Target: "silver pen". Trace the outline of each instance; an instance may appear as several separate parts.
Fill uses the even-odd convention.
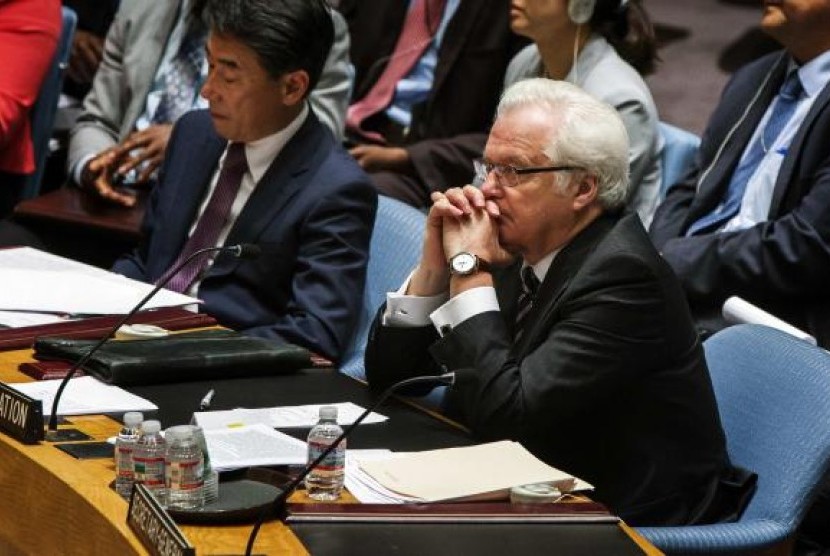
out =
[[[210,389],[202,399],[199,405],[200,411],[207,411],[210,407],[215,393],[215,389]]]

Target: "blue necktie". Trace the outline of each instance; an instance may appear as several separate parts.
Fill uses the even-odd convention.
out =
[[[199,88],[204,57],[204,47],[207,33],[205,28],[200,22],[193,20],[190,24],[177,53],[171,61],[163,79],[163,86],[160,100],[151,120],[155,124],[173,123],[180,117],[191,109]]]
[[[797,71],[792,71],[785,81],[780,90],[772,113],[758,140],[755,141],[744,159],[735,170],[730,181],[725,199],[711,212],[701,217],[690,226],[686,234],[688,236],[710,232],[717,229],[735,216],[739,211],[748,182],[792,116],[803,90]]]

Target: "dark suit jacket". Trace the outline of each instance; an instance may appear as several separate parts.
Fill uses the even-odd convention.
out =
[[[694,170],[681,182],[669,190],[651,225],[651,238],[680,278],[696,316],[704,317],[716,311],[728,296],[737,295],[816,335],[823,346],[830,346],[830,291],[826,286],[830,270],[830,104],[830,84],[821,92],[793,140],[783,161],[775,186],[768,220],[743,231],[683,237],[690,224],[713,209],[725,194],[732,174],[753,132],[783,81],[788,61],[786,54],[778,52],[766,56],[739,71],[728,84],[703,136]],[[741,116],[749,105],[749,110],[743,122]],[[760,86],[759,98],[751,103]]]
[[[257,260],[243,261],[227,255],[220,256],[202,281],[198,293],[204,301],[203,310],[228,327],[259,336],[284,339],[337,361],[343,353],[358,315],[363,292],[370,239],[377,203],[376,194],[367,177],[311,111],[306,121],[266,171],[231,230],[225,244],[254,243],[261,245],[263,253]],[[197,111],[184,116],[175,126],[157,187],[153,191],[143,225],[145,239],[134,252],[118,260],[112,270],[149,283],[157,280],[171,265],[182,248],[227,141],[217,135],[207,111]]]
[[[427,101],[413,110],[413,121],[405,143],[419,180],[429,188],[438,189],[469,183],[473,176],[471,161],[481,155],[484,144],[481,134],[489,131],[503,86],[504,74],[510,59],[527,41],[513,34],[509,27],[509,4],[501,0],[462,0],[448,26],[440,46],[432,91]],[[404,1],[374,0],[342,0],[338,8],[347,21],[352,39],[350,53],[356,71],[353,101],[363,98],[385,68],[397,41],[409,3]],[[472,137],[463,137],[467,133],[476,134]]]
[[[520,343],[512,343],[513,327],[519,290],[519,264],[493,275],[501,312],[486,312],[470,318],[439,340],[434,328],[390,328],[375,323],[366,354],[366,372],[372,387],[384,386],[406,377],[447,369],[457,374],[456,383],[449,392],[449,405],[481,440],[514,438],[547,463],[593,483],[596,497],[632,524],[678,524],[697,520],[716,489],[719,476],[728,467],[724,438],[703,353],[678,282],[652,246],[636,214],[621,216],[606,215],[594,222],[558,253],[540,289]]]

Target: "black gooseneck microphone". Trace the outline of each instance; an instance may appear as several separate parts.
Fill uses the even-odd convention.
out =
[[[245,556],[251,556],[254,543],[260,528],[272,509],[281,519],[283,515],[288,496],[297,488],[309,473],[313,470],[372,412],[376,409],[393,393],[397,390],[414,384],[431,383],[438,385],[452,385],[455,380],[455,373],[446,373],[441,375],[412,377],[398,382],[388,387],[372,405],[367,409],[350,425],[315,459],[304,467],[298,476],[288,483],[275,498],[260,514],[250,534],[246,548]]]
[[[237,258],[248,259],[255,259],[262,253],[259,246],[252,244],[238,244],[236,245],[204,248],[196,251],[182,261],[166,274],[162,280],[121,319],[92,347],[77,362],[72,365],[63,379],[56,392],[53,402],[45,439],[50,442],[58,442],[74,438],[75,431],[71,429],[58,430],[57,426],[58,420],[57,410],[60,398],[69,381],[74,375],[116,332],[123,325],[133,316],[153,297],[184,267],[199,256],[211,253],[230,252]]]

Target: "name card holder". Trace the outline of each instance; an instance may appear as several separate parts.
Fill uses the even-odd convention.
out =
[[[0,382],[0,430],[12,437],[26,444],[36,444],[44,438],[44,429],[42,401],[34,399]]]
[[[143,546],[154,556],[196,556],[196,551],[176,525],[171,517],[143,485],[136,484],[131,495],[127,518],[127,524],[139,538]]]

